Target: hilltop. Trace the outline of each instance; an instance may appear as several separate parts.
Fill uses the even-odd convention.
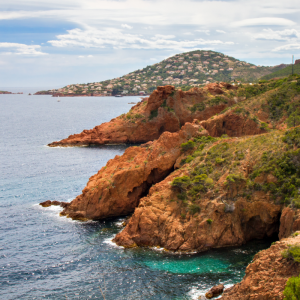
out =
[[[198,50],[175,55],[166,59],[159,63],[135,71],[123,76],[109,80],[98,82],[83,84],[72,84],[59,89],[38,92],[37,94],[50,94],[58,96],[107,96],[119,94],[126,95],[132,95],[149,94],[155,90],[157,86],[166,85],[172,85],[180,88],[184,91],[194,87],[202,86],[209,83],[216,82],[234,82],[234,80],[247,83],[255,82],[261,77],[271,73],[283,67],[281,66],[270,67],[258,66],[242,61],[218,52]]]
[[[284,77],[288,76],[292,74],[292,70],[294,73],[295,74],[300,74],[300,61],[299,59],[299,63],[295,64],[294,66],[290,65],[286,66],[287,65],[282,65],[286,67],[279,69],[275,71],[270,74],[266,75],[261,78],[261,80],[267,80],[275,78]]]

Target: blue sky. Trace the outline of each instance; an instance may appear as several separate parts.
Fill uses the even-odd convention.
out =
[[[274,0],[257,1],[234,0],[230,1],[164,0],[121,0],[117,1],[109,0],[104,1],[86,0],[1,0],[0,15],[0,86],[15,87],[37,86],[58,87],[68,84],[99,81],[120,76],[132,71],[160,61],[175,54],[198,49],[208,49],[221,52],[252,63],[263,65],[276,65],[282,63],[290,63],[292,54],[300,59],[300,0]]]

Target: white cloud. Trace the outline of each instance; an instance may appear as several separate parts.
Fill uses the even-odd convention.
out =
[[[216,32],[225,34],[226,32],[223,30],[216,30]]]
[[[150,39],[156,40],[167,39],[165,40],[173,39],[177,36],[173,35],[167,35],[155,34],[157,35],[153,35],[155,36]]]
[[[86,27],[85,31],[78,28],[66,31],[69,33],[62,35],[58,35],[56,40],[47,41],[54,47],[73,47],[96,48],[133,49],[175,49],[183,51],[198,47],[205,45],[209,45],[210,46],[223,44],[230,45],[234,44],[234,42],[225,42],[218,40],[211,40],[197,39],[180,41],[176,40],[174,35],[165,35],[157,34],[150,38],[146,38],[140,35],[129,34],[122,32],[122,30],[114,28],[106,28],[101,30],[91,27]]]
[[[268,17],[262,17],[260,18],[255,18],[240,20],[242,21],[233,22],[232,25],[236,27],[253,26],[268,26],[272,25],[285,26],[291,26],[296,24],[296,23],[290,20],[284,18]]]
[[[262,32],[255,35],[255,39],[266,40],[270,40],[285,41],[297,38],[300,38],[300,32],[295,29],[287,29],[280,31],[275,31],[269,28],[270,29],[263,29],[263,31]]]
[[[277,52],[291,50],[300,50],[300,43],[296,43],[298,44],[288,44],[283,46],[277,47],[272,50],[273,52]]]
[[[210,33],[210,30],[195,30],[198,32],[202,32],[206,34],[207,35],[211,34]]]
[[[125,24],[122,24],[121,27],[127,29],[132,29],[133,27],[129,25]]]
[[[41,46],[39,45],[29,45],[16,43],[12,43],[2,42],[4,43],[0,43],[0,47],[9,51],[8,53],[10,54],[25,55],[37,56],[42,55],[47,55],[47,53],[45,53],[41,52]]]

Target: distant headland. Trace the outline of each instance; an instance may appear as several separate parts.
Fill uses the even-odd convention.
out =
[[[284,64],[270,67],[263,66],[259,66],[243,61],[237,59],[218,52],[198,50],[179,54],[168,58],[156,64],[135,71],[120,77],[109,80],[98,82],[82,84],[71,84],[62,88],[43,91],[39,91],[34,95],[51,95],[55,97],[96,96],[100,97],[121,95],[128,96],[149,95],[155,90],[157,86],[172,85],[176,88],[180,88],[183,92],[195,87],[202,87],[210,83],[219,82],[242,83],[253,83],[258,81],[261,77],[266,76],[283,69],[288,66]]]
[[[23,92],[14,93],[6,91],[0,91],[0,94],[23,94]]]

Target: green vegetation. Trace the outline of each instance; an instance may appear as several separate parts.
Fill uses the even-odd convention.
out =
[[[200,103],[195,104],[189,109],[194,113],[197,111],[201,111],[205,110],[206,107],[204,103],[202,102]]]
[[[154,109],[156,110],[152,110],[150,113],[149,120],[151,120],[157,117],[158,115],[158,109]]]
[[[283,293],[284,297],[284,300],[296,300],[300,299],[300,276],[298,277],[291,277],[287,282]]]
[[[292,74],[292,65],[290,65],[286,67],[278,70],[262,77],[261,79],[264,80],[269,80],[273,78],[280,77],[284,77],[288,76]],[[298,65],[294,65],[294,74],[300,74],[300,64],[296,64]]]
[[[191,140],[187,141],[189,142],[183,143],[181,145],[181,149],[182,151],[186,151],[194,148],[195,146],[195,142],[194,142]]]
[[[290,260],[294,262],[299,263],[300,261],[300,245],[288,245],[288,248],[284,251],[281,254],[283,258]]]
[[[212,224],[213,220],[211,219],[207,219],[207,223],[210,224]]]
[[[300,149],[294,150],[294,146],[299,146],[300,138],[300,127],[287,131],[282,139],[282,141],[288,145],[288,149],[284,152],[280,151],[274,151],[273,153],[267,152],[263,152],[259,163],[254,168],[250,178],[253,180],[262,174],[273,174],[276,178],[277,182],[266,183],[262,185],[258,184],[253,185],[254,189],[260,190],[270,191],[275,199],[279,199],[283,203],[288,204],[292,203],[296,207],[300,207],[299,191],[300,185]]]

